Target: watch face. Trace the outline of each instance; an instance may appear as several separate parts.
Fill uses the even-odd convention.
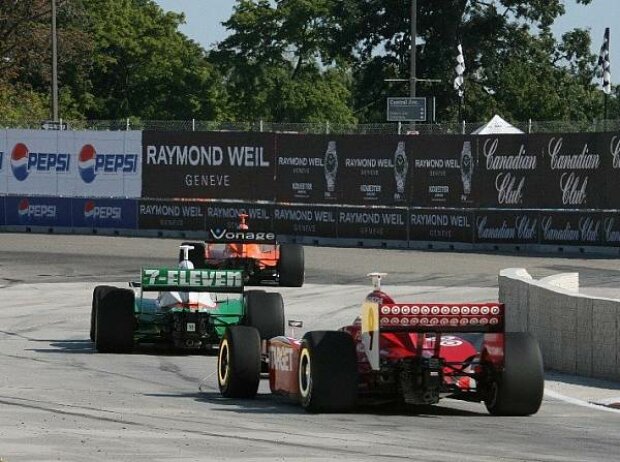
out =
[[[327,153],[325,163],[325,167],[328,172],[332,172],[336,170],[337,168],[337,158],[334,154],[330,152],[331,153]]]
[[[465,155],[462,160],[464,170],[469,170],[471,166],[471,156],[467,155]]]
[[[406,173],[407,167],[407,161],[406,156],[402,155],[397,155],[395,161],[395,166],[396,172],[402,175]]]

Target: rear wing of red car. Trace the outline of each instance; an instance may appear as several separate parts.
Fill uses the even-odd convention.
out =
[[[379,360],[379,347],[380,334],[388,332],[427,333],[443,334],[454,333],[470,333],[503,334],[505,330],[505,305],[496,302],[488,303],[381,303],[367,301],[362,307],[362,342],[369,360],[373,368],[378,368]]]

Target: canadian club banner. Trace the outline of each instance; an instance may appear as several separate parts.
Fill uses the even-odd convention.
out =
[[[474,216],[473,212],[468,211],[416,209],[410,209],[410,224],[409,237],[411,241],[439,241],[448,242],[473,243],[473,228]]]
[[[540,172],[537,183],[538,194],[535,200],[529,207],[556,209],[585,209],[606,208],[601,206],[604,198],[606,176],[606,172],[603,155],[609,156],[608,152],[598,151],[601,147],[597,140],[600,135],[592,134],[553,134],[549,135],[529,135],[528,152],[537,156],[542,162],[539,166]]]
[[[479,208],[537,208],[541,198],[541,182],[545,181],[542,152],[529,150],[527,135],[495,135],[478,137],[479,166],[476,184],[478,191],[477,197]]]
[[[338,238],[359,239],[394,240],[403,241],[407,241],[407,223],[408,209],[385,208],[343,207],[337,209],[337,221]]]
[[[513,244],[538,244],[539,223],[540,219],[537,212],[505,211],[489,211],[481,210],[476,213],[474,228],[474,238],[476,243]]]
[[[140,200],[138,204],[138,229],[145,230],[168,230],[191,231],[200,231],[205,230],[205,220],[206,212],[204,203],[196,202],[153,200]]]
[[[273,210],[273,222],[274,230],[276,234],[334,238],[337,234],[337,223],[338,211],[337,207],[304,206],[276,205]]]
[[[540,244],[572,245],[575,246],[596,246],[602,244],[602,240],[604,224],[602,214],[595,212],[591,213],[583,212],[540,212]]]
[[[237,230],[240,222],[239,215],[244,214],[248,215],[247,222],[250,231],[273,231],[272,224],[272,205],[249,203],[227,203],[216,202],[204,204],[206,220],[206,229],[209,230],[213,228],[225,228],[229,230]]]
[[[277,169],[278,187],[277,198],[279,202],[308,203],[335,203],[369,205],[406,205],[408,201],[408,189],[409,163],[406,143],[403,138],[396,136],[357,135],[341,136],[283,135],[277,137]]]
[[[601,169],[605,175],[605,179],[600,207],[602,209],[620,209],[620,131],[613,133],[602,133],[598,134],[598,140],[596,152],[600,153],[601,159]]]
[[[275,197],[275,135],[259,133],[191,132],[166,132],[144,131],[143,136],[143,175],[142,196],[150,198],[191,198],[214,199],[258,200],[274,201]]]
[[[604,246],[615,247],[620,247],[620,217],[617,212],[615,213],[610,212],[604,214],[603,221],[602,238],[603,238],[602,242]]]
[[[411,205],[418,207],[475,207],[476,190],[479,176],[478,168],[476,139],[471,137],[455,136],[421,136],[416,138],[410,149],[410,156],[412,165],[410,185],[411,191]]]

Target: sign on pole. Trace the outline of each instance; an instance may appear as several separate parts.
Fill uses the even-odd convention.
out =
[[[393,122],[412,122],[416,121],[423,122],[427,120],[427,102],[425,97],[402,97],[400,98],[388,98],[387,103],[387,120]]]

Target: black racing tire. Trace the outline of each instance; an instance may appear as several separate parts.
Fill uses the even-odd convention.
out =
[[[220,342],[217,366],[218,384],[221,395],[227,398],[254,398],[257,393],[260,380],[261,366],[261,341],[257,329],[247,326],[229,326]]]
[[[271,293],[260,290],[249,290],[244,293],[245,312],[244,325],[253,327],[257,329],[259,333],[260,339],[266,340],[275,337],[285,335],[285,320],[283,299],[280,293]]]
[[[542,355],[538,343],[534,337],[526,332],[505,333],[505,363],[503,371],[495,376],[490,388],[485,404],[488,410],[492,415],[505,416],[525,416],[535,414],[541,406],[544,390],[544,371]]]
[[[95,342],[96,318],[97,307],[100,300],[104,294],[115,288],[116,287],[111,286],[104,285],[100,286],[96,286],[93,292],[92,303],[91,307],[90,330],[90,337],[91,341]]]
[[[300,352],[298,374],[301,406],[309,412],[344,412],[351,411],[357,403],[358,387],[357,358],[353,339],[348,333],[340,331],[312,331],[304,335]]]
[[[128,353],[132,351],[134,330],[136,321],[134,311],[135,296],[133,291],[129,289],[114,288],[102,295],[98,303],[96,315],[95,347],[98,352],[105,353]]]
[[[281,244],[279,248],[279,260],[278,265],[279,285],[286,287],[300,287],[303,285],[305,276],[304,249],[302,245],[296,244]]]
[[[188,255],[189,259],[192,263],[195,269],[202,269],[206,267],[205,261],[206,251],[206,247],[205,243],[201,242],[184,242],[180,245],[189,245],[194,247],[194,249],[189,250]],[[183,261],[183,252],[180,248],[179,253],[179,262]]]

